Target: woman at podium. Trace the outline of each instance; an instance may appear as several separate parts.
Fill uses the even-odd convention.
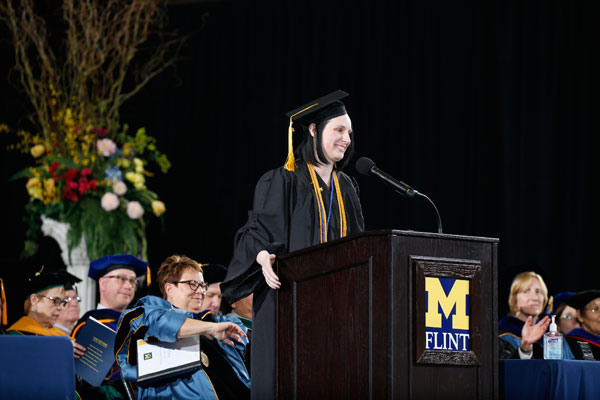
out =
[[[341,100],[349,94],[338,90],[287,113],[290,120],[288,135],[288,156],[285,166],[269,171],[261,177],[256,185],[253,206],[246,223],[237,233],[234,240],[234,252],[225,281],[221,283],[221,291],[230,304],[254,292],[253,311],[252,398],[273,398],[274,386],[274,291],[282,286],[272,267],[277,256],[365,230],[356,181],[341,171],[353,154],[353,132],[351,120]],[[292,142],[294,124],[301,126],[301,145],[294,152]]]

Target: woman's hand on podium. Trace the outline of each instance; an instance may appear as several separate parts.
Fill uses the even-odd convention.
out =
[[[261,265],[263,274],[266,282],[269,287],[273,289],[279,289],[281,285],[278,277],[275,273],[273,269],[273,265],[275,261],[276,257],[274,254],[271,254],[265,250],[261,250],[257,255],[256,259],[257,263]]]

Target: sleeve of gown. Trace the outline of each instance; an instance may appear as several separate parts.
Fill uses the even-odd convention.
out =
[[[293,181],[295,177],[292,173],[282,168],[270,171],[263,175],[257,184],[255,190],[253,208],[249,213],[247,222],[236,234],[234,241],[234,254],[229,266],[226,278],[221,284],[221,291],[228,301],[232,303],[253,293],[259,285],[265,285],[260,266],[256,262],[256,256],[262,249],[277,255],[284,254],[287,250],[290,213],[290,201],[293,197]]]

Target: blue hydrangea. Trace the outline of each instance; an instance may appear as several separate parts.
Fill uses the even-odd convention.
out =
[[[118,181],[122,181],[122,173],[121,169],[117,166],[112,166],[108,167],[105,172],[105,177],[111,181],[111,182]]]

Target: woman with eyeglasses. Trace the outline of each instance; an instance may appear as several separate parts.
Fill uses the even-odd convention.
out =
[[[576,310],[565,302],[570,297],[576,293],[567,291],[566,291],[558,293],[553,296],[553,307],[548,309],[545,313],[550,316],[554,313],[557,326],[557,330],[564,335],[568,334],[572,330],[576,328],[581,328],[576,318]]]
[[[157,274],[157,282],[163,297],[147,296],[140,299],[132,309],[125,311],[120,319],[115,344],[117,351],[117,360],[121,368],[122,375],[126,381],[135,384],[137,379],[137,359],[131,351],[137,352],[136,347],[137,340],[141,339],[147,342],[157,341],[173,343],[182,338],[200,335],[200,341],[202,368],[186,371],[179,375],[163,379],[159,382],[148,386],[138,385],[136,399],[172,398],[177,399],[191,398],[212,399],[242,399],[250,397],[250,379],[243,360],[244,349],[247,343],[246,330],[239,320],[217,315],[208,310],[202,311],[202,301],[208,285],[204,282],[201,266],[195,261],[185,256],[174,255],[167,258],[161,265]]]
[[[565,337],[568,344],[576,359],[583,360],[595,360],[600,361],[600,290],[588,290],[576,294],[568,298],[566,303],[576,310],[576,318],[581,327],[571,330]]]
[[[56,322],[67,303],[65,299],[65,285],[71,285],[81,280],[63,270],[51,272],[44,272],[42,267],[42,270],[29,279],[26,285],[27,291],[27,297],[24,303],[24,309],[25,315],[8,328],[7,333],[17,335],[67,336],[68,334],[55,327]]]

